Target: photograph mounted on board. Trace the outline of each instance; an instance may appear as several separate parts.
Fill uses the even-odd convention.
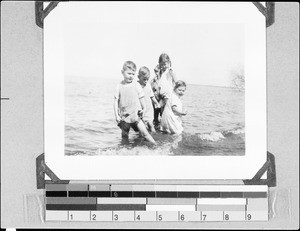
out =
[[[126,4],[106,3],[90,3],[61,2],[45,21],[44,53],[45,57],[45,146],[65,157],[121,157],[191,157],[195,158],[206,157],[241,157],[250,156],[247,152],[259,138],[258,132],[264,135],[265,129],[264,112],[260,111],[265,105],[265,90],[260,82],[265,81],[265,55],[265,26],[263,18],[253,4],[215,3],[136,3]],[[169,9],[168,16],[163,9]],[[210,14],[219,11],[218,15]],[[148,10],[146,15],[145,4]]]

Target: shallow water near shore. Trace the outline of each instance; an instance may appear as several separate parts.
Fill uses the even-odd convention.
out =
[[[107,155],[168,155],[187,156],[191,155],[195,156],[226,155],[230,156],[245,155],[245,100],[244,91],[239,91],[231,88],[207,86],[187,84],[186,94],[182,98],[183,106],[187,109],[188,113],[183,119],[184,133],[178,136],[158,132],[151,134],[156,141],[158,146],[153,146],[138,134],[131,129],[129,139],[125,140],[121,138],[121,132],[114,119],[113,104],[113,97],[116,86],[120,80],[112,79],[105,80],[96,78],[75,78],[68,77],[65,83],[65,155],[78,155],[82,156]]]

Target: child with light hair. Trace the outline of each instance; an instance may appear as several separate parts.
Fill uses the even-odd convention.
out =
[[[143,90],[145,97],[145,108],[143,116],[143,120],[146,126],[149,131],[154,132],[156,131],[153,124],[154,115],[154,111],[153,106],[153,104],[155,108],[159,108],[160,106],[155,97],[152,89],[148,81],[150,77],[150,72],[148,68],[144,66],[139,69],[138,76],[138,82],[141,86]]]
[[[181,134],[183,131],[182,122],[181,117],[186,115],[187,111],[183,109],[181,98],[184,94],[186,89],[186,85],[184,81],[178,80],[175,84],[174,90],[167,101],[166,104],[161,120],[161,130],[168,133],[173,134]]]
[[[118,125],[122,131],[122,138],[128,138],[130,129],[131,128],[138,132],[148,141],[156,145],[156,143],[152,136],[149,133],[145,125],[141,119],[145,105],[144,93],[140,85],[134,79],[136,71],[136,65],[131,61],[126,61],[123,66],[121,72],[124,78],[118,85],[114,97],[114,112],[116,121]]]

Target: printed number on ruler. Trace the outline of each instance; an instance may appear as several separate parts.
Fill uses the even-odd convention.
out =
[[[229,219],[229,214],[224,214],[224,220],[228,221]]]
[[[252,217],[250,213],[248,213],[246,217],[246,220],[250,221]]]
[[[114,214],[113,216],[113,220],[116,221],[120,220],[119,219],[119,215],[118,214]]]
[[[180,221],[184,221],[185,219],[185,218],[184,214],[181,214],[180,217]]]

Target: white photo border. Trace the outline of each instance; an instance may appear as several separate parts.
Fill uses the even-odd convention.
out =
[[[267,160],[266,99],[266,33],[265,18],[251,2],[238,3],[222,2],[224,3],[182,2],[61,2],[47,17],[44,21],[44,132],[45,160],[48,167],[61,179],[76,180],[156,180],[165,179],[169,180],[206,179],[251,179]],[[64,24],[68,22],[92,22],[101,23],[183,23],[243,23],[245,30],[245,135],[245,156],[68,156],[64,155],[64,42],[60,36],[49,41],[47,33],[63,33]],[[92,10],[98,8],[98,13],[92,12],[84,16],[71,14],[72,8],[79,6],[83,8],[88,6]]]

